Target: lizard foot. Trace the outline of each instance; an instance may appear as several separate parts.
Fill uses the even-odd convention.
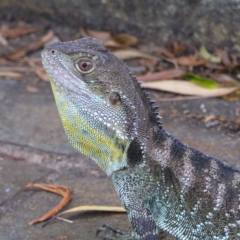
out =
[[[103,240],[134,240],[132,236],[131,232],[127,232],[119,230],[108,224],[105,224],[97,230],[96,235],[96,236],[101,232],[108,232],[108,234],[101,239]]]

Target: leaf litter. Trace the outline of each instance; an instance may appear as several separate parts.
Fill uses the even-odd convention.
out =
[[[125,33],[113,35],[109,32],[80,28],[78,34],[82,37],[93,37],[97,38],[117,56],[128,63],[130,61],[136,61],[135,66],[129,66],[133,69],[140,69],[139,81],[148,82],[143,85],[152,89],[170,92],[184,96],[198,96],[221,97],[239,89],[239,82],[237,77],[239,74],[237,71],[240,66],[237,56],[232,53],[228,53],[225,49],[216,49],[214,53],[209,52],[204,45],[197,49],[191,46],[184,45],[177,41],[173,41],[171,46],[167,47],[148,45],[140,45],[139,40],[135,36]],[[0,37],[2,44],[9,47],[9,53],[5,54],[0,57],[0,62],[9,61],[18,64],[25,64],[26,71],[22,71],[18,68],[14,69],[14,65],[6,71],[0,68],[1,72],[0,76],[20,80],[24,78],[24,73],[29,72],[34,72],[39,79],[45,81],[49,81],[40,61],[36,63],[29,55],[37,51],[47,44],[53,41],[60,41],[59,37],[50,29],[47,33],[44,26],[34,27],[27,27],[22,22],[15,27],[11,28],[3,23],[0,28]],[[24,46],[15,50],[8,41],[15,38],[21,39],[22,36],[29,34],[35,34],[42,31],[44,33],[36,41],[32,41]],[[37,87],[28,84],[27,91],[33,92],[37,92]]]

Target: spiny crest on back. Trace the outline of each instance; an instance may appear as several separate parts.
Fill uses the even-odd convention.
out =
[[[129,74],[133,80],[134,81],[136,82],[139,88],[139,91],[143,94],[142,97],[145,102],[145,103],[149,104],[150,108],[150,112],[152,115],[151,117],[152,121],[155,121],[160,129],[162,129],[162,122],[160,121],[161,117],[158,112],[159,106],[155,105],[156,101],[150,99],[150,93],[146,91],[144,86],[141,86],[142,82],[138,81],[137,77],[132,73],[130,69],[129,70]]]

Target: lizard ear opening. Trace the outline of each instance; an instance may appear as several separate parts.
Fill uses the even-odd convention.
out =
[[[121,98],[119,94],[120,93],[113,91],[115,92],[111,92],[109,99],[109,100],[112,105],[116,105],[116,104],[121,102]]]

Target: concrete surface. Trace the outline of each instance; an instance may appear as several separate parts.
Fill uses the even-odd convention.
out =
[[[123,230],[130,230],[130,225],[125,214],[88,213],[78,214],[72,214],[68,217],[75,222],[72,224],[60,221],[55,221],[44,228],[39,224],[30,227],[26,224],[32,220],[39,217],[54,206],[61,198],[56,195],[39,190],[22,190],[28,182],[48,183],[68,186],[73,192],[72,200],[67,208],[83,205],[99,205],[120,206],[120,202],[111,182],[106,176],[92,161],[78,153],[71,147],[66,138],[58,115],[49,83],[43,82],[38,83],[39,93],[30,93],[25,90],[25,82],[1,79],[0,84],[0,206],[0,240],[15,240],[66,239],[70,240],[81,239],[85,240],[92,239],[102,239],[95,236],[96,229],[104,223],[109,223]],[[190,101],[161,103],[160,111],[163,117],[163,126],[173,135],[189,145],[227,162],[232,166],[240,168],[240,141],[239,136],[225,132],[218,128],[206,129],[203,124],[185,118],[183,112],[188,109],[191,113],[203,113],[200,107],[203,103],[208,113],[212,113],[236,120],[236,109],[240,107],[240,103],[217,99],[205,99]],[[157,100],[160,96],[159,92],[152,92],[152,97]],[[163,239],[173,239],[165,234]]]

